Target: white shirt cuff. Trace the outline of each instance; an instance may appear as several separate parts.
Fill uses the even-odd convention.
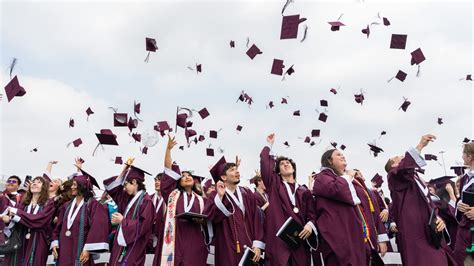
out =
[[[52,249],[54,247],[59,247],[59,241],[57,240],[55,240],[51,242],[50,249]]]
[[[15,223],[19,223],[19,222],[21,219],[22,218],[17,215],[15,215],[14,217],[13,215],[12,221],[17,222]]]
[[[414,148],[410,148],[408,151],[408,152],[415,161],[417,165],[421,168],[427,165],[426,162],[419,152]]]
[[[107,243],[101,242],[103,243],[86,243],[84,246],[83,250],[91,251],[100,250],[109,250],[109,244]]]
[[[260,249],[264,250],[266,245],[265,244],[264,242],[256,240],[254,240],[252,244],[254,248],[255,247],[256,247]]]
[[[379,234],[378,236],[378,240],[379,244],[381,242],[385,242],[389,241],[389,239],[388,234]]]
[[[164,171],[165,174],[173,178],[173,179],[177,181],[177,180],[181,179],[181,176],[179,174],[168,168],[165,168]]]
[[[306,225],[310,225],[312,229],[314,234],[317,236],[318,236],[318,232],[314,224],[312,224],[314,223],[310,221],[306,223],[308,224]]]

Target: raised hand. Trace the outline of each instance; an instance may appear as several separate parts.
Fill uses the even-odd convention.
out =
[[[235,163],[237,167],[238,169],[241,163],[241,160],[238,156],[237,154],[236,157]]]
[[[175,140],[175,136],[171,137],[170,133],[169,135],[168,133],[168,138],[167,149],[169,150],[173,149],[174,146],[177,145],[177,141]]]
[[[216,185],[217,194],[218,194],[221,199],[224,197],[225,193],[226,186],[225,185],[222,181],[218,181]]]
[[[267,136],[266,141],[271,145],[273,145],[275,141],[275,133],[271,133],[271,134]]]
[[[422,137],[419,143],[416,148],[419,152],[420,151],[425,147],[427,146],[429,142],[434,142],[432,141],[436,140],[436,136],[435,136],[431,134],[427,134],[423,136]]]

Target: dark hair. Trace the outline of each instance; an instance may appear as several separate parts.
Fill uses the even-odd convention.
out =
[[[474,142],[472,142],[464,144],[463,149],[463,153],[467,154],[468,155],[474,156]]]
[[[47,201],[49,198],[48,190],[49,188],[49,181],[40,176],[36,176],[32,181],[33,182],[38,179],[41,180],[42,184],[39,198],[37,204],[40,205],[44,205]],[[31,185],[30,185],[25,194],[22,201],[23,205],[28,205],[31,203],[32,195],[33,197],[31,190]]]
[[[220,180],[222,181],[221,175],[222,177],[222,175],[226,175],[226,173],[230,168],[238,166],[234,163],[230,162],[231,163],[226,163],[223,169],[223,171],[219,177]]]
[[[74,180],[70,179],[62,183],[59,190],[60,196],[59,194],[59,199],[55,202],[55,206],[60,206],[64,203],[69,201],[73,198],[71,192],[71,188],[73,181]]]
[[[296,180],[296,166],[295,162],[291,159],[287,157],[281,156],[276,159],[275,166],[274,170],[277,175],[280,175],[280,163],[283,161],[289,161],[290,163],[293,167],[294,171],[293,175]]]
[[[22,183],[20,178],[18,176],[14,175],[11,176],[7,179],[13,179],[11,178],[16,179],[17,179],[18,183],[18,185],[22,185],[20,184]]]
[[[84,201],[87,201],[94,196],[94,194],[92,190],[92,188],[88,188],[79,182],[76,181],[77,185],[78,194],[84,197]]]
[[[154,179],[157,180],[155,179],[161,180],[161,179],[163,175],[163,173],[158,173],[155,177]]]
[[[323,153],[321,157],[321,166],[333,169],[331,162],[332,160],[332,155],[335,150],[336,152],[336,149],[330,149]]]
[[[254,176],[252,179],[251,178],[253,184],[256,186],[258,186],[258,182],[262,180],[262,177],[259,175]]]
[[[387,206],[388,206],[391,202],[389,198],[385,197],[384,200]]]
[[[450,197],[448,191],[446,189],[446,185],[440,187],[436,186],[435,185],[436,194],[440,199],[446,202],[448,202],[450,201]],[[448,183],[452,186],[453,190],[455,187],[455,183],[451,181]]]
[[[202,196],[202,191],[199,191],[196,186],[196,183],[194,182],[192,187],[192,191]],[[177,187],[180,191],[184,191],[184,186],[183,188],[180,184],[181,177],[176,183],[177,183],[176,189]],[[194,179],[190,171],[182,171],[182,174],[186,173]]]
[[[386,162],[385,166],[385,170],[388,174],[393,168],[392,166],[394,162],[392,159],[390,159]]]
[[[138,187],[138,191],[142,190],[146,191],[146,189],[145,185],[142,181],[138,180],[135,179],[137,183]]]

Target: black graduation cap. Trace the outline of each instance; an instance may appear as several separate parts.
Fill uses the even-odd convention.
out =
[[[385,17],[383,17],[383,23],[385,26],[389,26],[390,25],[390,21]]]
[[[21,86],[20,85],[17,76],[15,76],[5,87],[5,92],[7,96],[7,97],[9,103],[14,97],[20,97],[26,94],[26,90]]]
[[[270,107],[268,108],[273,108],[274,106],[274,105],[273,101],[270,101],[268,105]]]
[[[217,139],[218,133],[218,131],[214,130],[210,130],[209,135],[210,138],[214,138]]]
[[[360,94],[356,94],[355,93],[354,98],[356,102],[356,103],[360,103],[362,105],[364,100],[365,100],[364,94],[362,93]]]
[[[70,118],[69,123],[69,127],[74,127],[75,124],[74,119]]]
[[[288,104],[288,102],[287,98],[282,98],[281,103],[282,104]]]
[[[78,169],[81,171],[82,175],[74,176],[73,179],[74,180],[79,183],[80,183],[91,190],[93,185],[99,189],[100,189],[100,187],[96,179],[91,175],[82,169]]]
[[[454,176],[444,176],[436,178],[430,180],[428,183],[429,184],[437,188],[442,188],[446,186],[446,184],[450,183],[451,179],[456,177]]]
[[[392,34],[391,39],[390,48],[393,49],[405,49],[406,45],[407,37],[407,35],[396,34]]]
[[[331,88],[330,91],[331,92],[336,95],[337,94],[337,90],[335,88]]]
[[[288,140],[287,142],[286,140],[283,144],[288,148],[289,147],[290,147]]]
[[[377,157],[380,152],[383,152],[383,149],[373,144],[368,144],[369,148],[370,146],[370,151],[372,151],[375,158],[376,157]]]
[[[339,30],[341,26],[345,26],[346,25],[339,21],[335,21],[333,22],[328,22],[331,26],[331,31],[339,31]]]
[[[457,166],[451,166],[450,169],[454,171],[457,176],[461,176],[464,175],[465,171],[468,167],[467,166],[463,166],[459,165]]]
[[[262,54],[263,53],[254,43],[248,50],[246,53],[252,60],[259,54]]]
[[[440,125],[444,124],[443,123],[442,119],[444,118],[438,118],[437,123]]]
[[[96,133],[96,135],[98,139],[100,144],[105,145],[118,145],[118,143],[116,139],[117,136],[109,129],[102,129],[101,128],[100,133]]]
[[[362,29],[361,31],[362,33],[367,35],[367,38],[369,38],[370,32],[370,28],[368,24],[366,27],[367,28]]]
[[[300,18],[300,15],[293,15],[289,16],[283,16],[282,19],[282,23],[281,30],[280,39],[293,39],[297,38],[299,24],[307,20],[305,19],[307,18]]]
[[[119,164],[119,165],[123,164],[123,161],[121,156],[116,156],[115,160],[115,164]]]
[[[401,109],[405,112],[406,112],[408,107],[409,107],[411,103],[412,102],[408,101],[409,100],[405,98],[403,103],[402,104],[399,108],[400,109]]]
[[[293,116],[300,116],[300,110],[295,111],[293,112]]]
[[[319,120],[323,122],[326,122],[328,117],[325,113],[320,113],[319,116]]]
[[[429,160],[427,161],[432,160],[437,161],[437,156],[432,154],[425,154],[425,160]]]
[[[206,155],[212,157],[214,156],[214,149],[212,148],[207,148],[206,151]]]
[[[314,137],[319,137],[320,135],[320,130],[318,129],[313,129],[311,132],[311,136]]]
[[[235,41],[231,40],[229,44],[231,48],[235,48]]]
[[[158,50],[157,44],[155,39],[146,37],[146,51],[151,52],[156,52],[156,50]]]
[[[469,138],[465,137],[463,140],[463,143],[469,143],[471,140]]]
[[[89,106],[86,110],[87,117],[87,121],[89,117],[91,114],[95,114],[94,113],[90,107]]]
[[[241,125],[237,125],[236,130],[240,132],[241,131],[243,127]]]
[[[324,100],[320,100],[320,105],[323,107],[328,107],[328,101],[323,99]]]

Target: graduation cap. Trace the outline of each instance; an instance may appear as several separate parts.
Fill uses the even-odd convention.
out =
[[[411,53],[411,65],[417,64],[418,65],[425,60],[425,56],[424,55],[420,48],[419,48],[412,52]]]
[[[412,102],[408,101],[409,100],[405,98],[403,103],[402,104],[399,108],[400,109],[401,109],[405,112],[406,112],[408,107],[409,107],[411,103]]]
[[[215,164],[210,170],[210,173],[215,183],[217,183],[220,179],[221,175],[225,174],[224,173],[224,169],[227,163],[227,162],[224,156],[222,156]]]
[[[376,173],[372,179],[371,178],[371,182],[373,182],[375,187],[378,188],[380,188],[384,181],[383,182],[383,177],[377,173]]]
[[[328,107],[328,101],[326,100],[320,100],[320,105],[323,107]]]
[[[205,140],[205,139],[204,135],[200,135],[198,139],[200,143],[201,142]]]
[[[471,73],[470,75],[469,73],[466,77],[466,80],[472,81]]]
[[[130,117],[128,122],[127,125],[130,131],[134,130],[133,129],[137,128],[138,124],[138,119],[133,119]]]
[[[383,135],[386,135],[386,131],[382,131],[381,133],[381,137]]]
[[[36,147],[31,150],[29,151],[32,152],[38,152],[38,147]]]
[[[239,124],[236,128],[236,130],[240,132],[241,131],[243,127],[240,125]]]
[[[81,139],[82,138],[79,138],[75,140],[71,143],[75,146],[73,147],[78,147],[79,146],[83,143]]]
[[[365,98],[363,94],[362,93],[360,94],[355,94],[354,96],[356,103],[360,103],[362,105]]]
[[[196,71],[197,73],[201,73],[202,71],[202,64],[196,64]]]
[[[471,140],[469,138],[465,137],[463,140],[463,143],[469,143]]]
[[[283,144],[288,148],[290,147],[288,140],[287,142],[286,140]]]
[[[370,151],[374,152],[373,153],[373,156],[376,157],[377,157],[380,152],[383,152],[383,149],[373,144],[368,144],[369,148],[370,146]]]
[[[189,138],[190,138],[197,135],[197,132],[195,130],[188,128],[186,128],[185,131],[185,136],[188,143],[189,145]]]
[[[370,34],[370,29],[368,24],[366,28],[361,30],[363,34],[366,34],[368,39]]]
[[[123,164],[123,162],[122,157],[118,156],[116,156],[115,160],[115,164],[119,164],[119,165]]]
[[[231,40],[229,44],[231,48],[235,48],[235,41]]]
[[[304,140],[305,143],[310,143],[311,139],[309,136],[306,136]]]
[[[281,103],[282,104],[288,104],[288,102],[287,98],[282,98]]]
[[[182,114],[177,114],[176,119],[176,125],[182,128],[186,128],[186,124],[188,116],[188,114],[184,113],[180,113]]]
[[[461,176],[464,175],[465,171],[468,167],[467,166],[463,166],[459,165],[457,166],[451,166],[450,169],[454,171],[457,176]]]
[[[145,174],[147,175],[151,175],[151,174],[135,166],[131,165],[125,175],[125,178],[127,182],[131,182],[134,178],[135,179],[142,182],[146,181],[145,180]]]
[[[429,160],[427,161],[432,160],[437,161],[437,156],[432,154],[425,154],[425,160]]]
[[[5,92],[7,96],[7,97],[9,103],[14,97],[20,97],[26,94],[26,90],[21,86],[20,85],[17,76],[15,76],[5,87]]]
[[[326,122],[328,117],[325,113],[320,113],[319,116],[319,120],[323,122]]]
[[[80,168],[79,170],[81,171],[82,175],[78,175],[73,177],[73,181],[74,180],[78,183],[79,183],[89,189],[92,190],[92,186],[94,186],[100,189],[100,187],[96,179],[88,173],[82,169]]]
[[[274,105],[273,101],[270,101],[268,105],[270,109],[274,107]]]
[[[289,67],[285,72],[284,78],[287,74],[288,75],[291,76],[295,71],[293,67],[295,66],[293,65]]]
[[[405,49],[406,45],[407,37],[407,35],[396,34],[392,34],[391,39],[390,48],[393,49]]]
[[[295,111],[293,112],[293,116],[300,116],[300,110]]]
[[[114,113],[114,127],[124,127],[128,126],[127,122],[128,118],[128,114],[126,113]]]
[[[193,174],[191,174],[192,177],[195,182],[196,183],[201,184],[202,182],[205,178],[205,177]]]
[[[385,17],[383,17],[383,23],[385,26],[389,26],[390,25],[390,21]]]
[[[311,136],[314,137],[319,137],[320,135],[320,130],[318,129],[313,129],[311,132]]]
[[[278,75],[280,76],[283,75],[283,70],[285,67],[283,63],[283,60],[275,59],[273,61],[271,72],[271,74]]]
[[[89,117],[91,114],[95,114],[94,113],[90,107],[88,107],[86,111],[87,117],[87,122]]]
[[[74,119],[70,118],[69,123],[69,127],[71,127],[69,128],[74,127],[75,124]]]
[[[339,30],[341,26],[345,26],[346,25],[339,21],[335,21],[333,22],[328,22],[331,26],[331,31],[339,31]]]
[[[330,91],[331,92],[336,95],[337,94],[337,90],[335,88],[331,88]]]
[[[259,54],[262,54],[263,53],[254,43],[248,50],[246,53],[252,60]]]
[[[425,169],[420,168],[416,168],[415,171],[421,174],[425,174]]]
[[[205,108],[202,109],[198,112],[201,118],[204,119],[210,115],[207,109]]]
[[[145,146],[142,148],[141,149],[142,154],[147,154],[148,148],[149,147]]]
[[[341,143],[340,148],[341,150],[345,150],[346,149],[346,145],[342,144]]]
[[[141,134],[137,133],[132,133],[132,138],[137,142],[141,142]]]
[[[438,118],[437,121],[438,124],[440,125],[444,124],[443,123],[442,119],[444,118]]]
[[[158,50],[157,44],[155,39],[146,37],[146,51],[151,52],[156,52],[156,50]]]
[[[293,39],[297,38],[299,24],[307,20],[305,19],[307,18],[300,18],[300,15],[293,15],[289,16],[283,16],[282,19],[282,23],[281,30],[280,39]]]
[[[399,70],[396,75],[395,78],[403,82],[406,78],[407,74],[404,72],[400,70]]]
[[[212,148],[207,148],[206,151],[206,155],[212,157],[214,156],[214,149]]]
[[[451,179],[456,177],[454,176],[443,176],[441,177],[435,178],[430,180],[428,183],[428,184],[433,186],[437,188],[442,188],[446,186],[446,184],[450,183]]]
[[[214,130],[210,130],[209,135],[210,139],[211,138],[217,139],[218,133],[218,131]]]
[[[110,129],[101,129],[100,133],[96,133],[96,135],[99,141],[99,143],[96,147],[93,152],[93,156],[100,145],[113,145],[117,146],[118,144],[116,137]]]
[[[141,103],[138,103],[134,101],[134,113],[136,114],[140,114],[141,108]]]

